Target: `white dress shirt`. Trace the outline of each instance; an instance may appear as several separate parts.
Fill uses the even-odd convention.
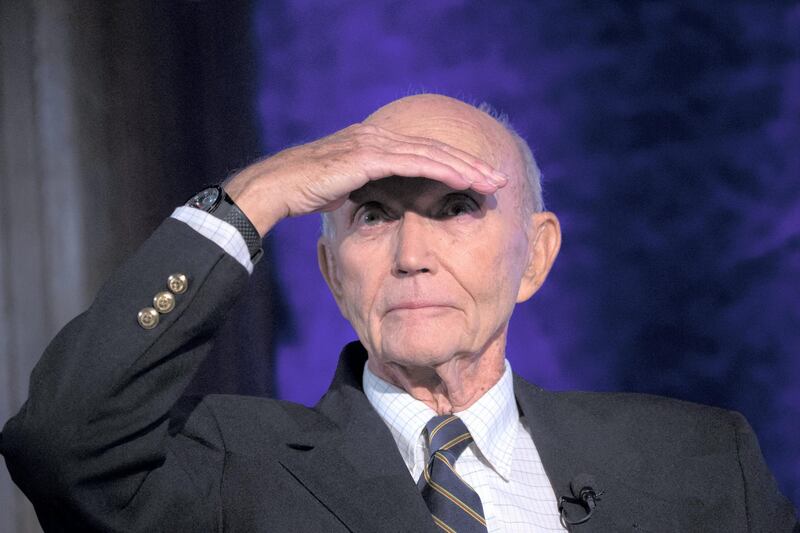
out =
[[[504,374],[498,382],[467,410],[456,413],[463,421],[474,439],[457,460],[455,466],[459,474],[480,495],[489,532],[564,531],[559,519],[556,497],[529,432],[520,419],[513,389],[513,377],[510,366],[506,360]],[[366,396],[389,428],[413,479],[418,481],[429,455],[423,432],[425,425],[436,413],[429,407],[402,390],[376,376],[364,365],[363,385]]]
[[[232,225],[206,212],[196,208],[187,206],[179,206],[173,212],[171,217],[185,223],[198,232],[218,245],[241,264],[252,275],[253,265],[245,240],[239,231]]]
[[[500,380],[467,410],[456,413],[464,422],[474,440],[456,461],[456,469],[480,496],[489,532],[564,531],[559,519],[556,498],[528,429],[520,419],[513,391],[513,378],[510,365],[506,359],[504,373]],[[419,479],[429,454],[423,434],[424,426],[437,413],[402,390],[374,375],[365,364],[363,376],[363,385],[367,398],[389,428],[414,481]],[[253,266],[244,238],[232,225],[196,208],[180,206],[170,216],[182,221],[218,245],[252,274]]]

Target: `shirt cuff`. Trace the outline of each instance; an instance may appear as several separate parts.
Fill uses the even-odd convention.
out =
[[[235,259],[252,275],[253,265],[245,240],[239,231],[232,225],[206,212],[196,208],[187,206],[179,206],[172,212],[171,217],[185,223],[202,235],[214,242]]]

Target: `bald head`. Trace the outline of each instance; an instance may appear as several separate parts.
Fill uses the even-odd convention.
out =
[[[513,139],[507,130],[487,114],[463,102],[446,96],[430,94],[423,94],[403,98],[390,103],[380,108],[365,119],[364,123],[373,124],[404,135],[424,137],[437,140],[453,146],[482,159],[511,176],[515,166],[520,163]]]
[[[509,187],[513,192],[521,217],[526,221],[532,213],[544,210],[540,185],[541,174],[526,141],[517,134],[504,117],[500,117],[485,103],[476,107],[454,98],[436,94],[419,94],[402,98],[388,103],[371,114],[363,121],[403,135],[423,137],[443,142],[479,158],[512,178]],[[323,232],[329,235],[330,227],[328,216],[323,213]]]

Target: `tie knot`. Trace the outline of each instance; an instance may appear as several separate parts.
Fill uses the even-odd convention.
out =
[[[431,456],[437,451],[448,452],[452,455],[455,460],[469,444],[473,440],[463,421],[455,415],[434,416],[426,425],[427,439]]]

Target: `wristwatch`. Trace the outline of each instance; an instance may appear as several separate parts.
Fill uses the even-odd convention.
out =
[[[259,261],[263,254],[263,250],[261,246],[261,237],[251,222],[225,191],[221,185],[215,185],[203,189],[188,200],[185,205],[202,210],[234,226],[243,237],[249,251],[251,260],[254,265]]]

